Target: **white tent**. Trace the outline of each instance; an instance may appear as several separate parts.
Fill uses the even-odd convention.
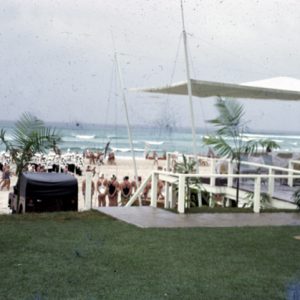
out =
[[[264,99],[291,100],[300,100],[300,80],[287,77],[279,77],[270,79],[240,84],[230,84],[226,83],[191,79],[192,91],[193,96],[205,98],[210,97],[217,96],[235,98]],[[155,93],[186,95],[188,94],[187,83],[186,81],[167,86],[152,88],[145,88],[131,89],[131,91],[135,91]]]

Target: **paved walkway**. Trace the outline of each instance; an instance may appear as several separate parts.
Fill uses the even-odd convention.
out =
[[[260,226],[300,226],[300,213],[263,213],[259,214],[249,213],[216,213],[182,214],[178,214],[164,210],[164,209],[150,207],[103,207],[96,209],[99,211],[115,218],[142,228],[172,228],[195,227],[229,227]]]

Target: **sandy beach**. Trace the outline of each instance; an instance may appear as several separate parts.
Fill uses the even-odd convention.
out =
[[[96,182],[100,173],[104,173],[105,178],[109,179],[112,175],[116,175],[118,182],[122,181],[124,176],[129,176],[130,180],[133,180],[134,176],[134,172],[133,163],[132,159],[128,157],[116,157],[116,164],[112,165],[106,163],[100,166],[95,165],[95,175],[92,181]],[[155,165],[153,160],[147,160],[143,158],[137,158],[136,161],[138,175],[142,177],[142,179],[146,178],[153,170],[157,169],[157,165]],[[0,214],[7,214],[12,213],[8,207],[8,198],[9,192],[13,192],[12,191],[17,179],[16,176],[12,176],[11,180],[11,184],[10,191],[5,190],[0,192]],[[78,180],[78,187],[79,191],[78,206],[79,211],[84,210],[84,201],[81,190],[82,188],[82,181],[85,176],[85,171],[82,176],[75,176]],[[159,160],[158,166],[164,168],[166,164],[166,160]],[[97,197],[98,196],[94,195],[93,200],[93,207],[97,207]],[[84,162],[84,171],[89,164],[87,158]],[[94,166],[91,165],[92,169]]]

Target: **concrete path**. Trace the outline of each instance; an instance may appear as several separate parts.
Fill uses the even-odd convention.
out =
[[[96,209],[100,212],[115,218],[142,228],[173,228],[196,227],[229,227],[260,226],[300,226],[300,213],[263,213],[259,214],[249,213],[216,213],[182,214],[178,214],[167,211],[163,209],[150,207],[101,207]]]

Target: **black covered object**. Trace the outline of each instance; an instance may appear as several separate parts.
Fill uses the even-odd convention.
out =
[[[76,178],[72,175],[61,173],[36,173],[26,172],[22,174],[20,184],[20,196],[26,198],[26,211],[47,211],[70,210],[77,210],[78,196],[78,183]]]
[[[74,173],[75,173],[75,164],[67,164],[68,170],[69,172]]]

